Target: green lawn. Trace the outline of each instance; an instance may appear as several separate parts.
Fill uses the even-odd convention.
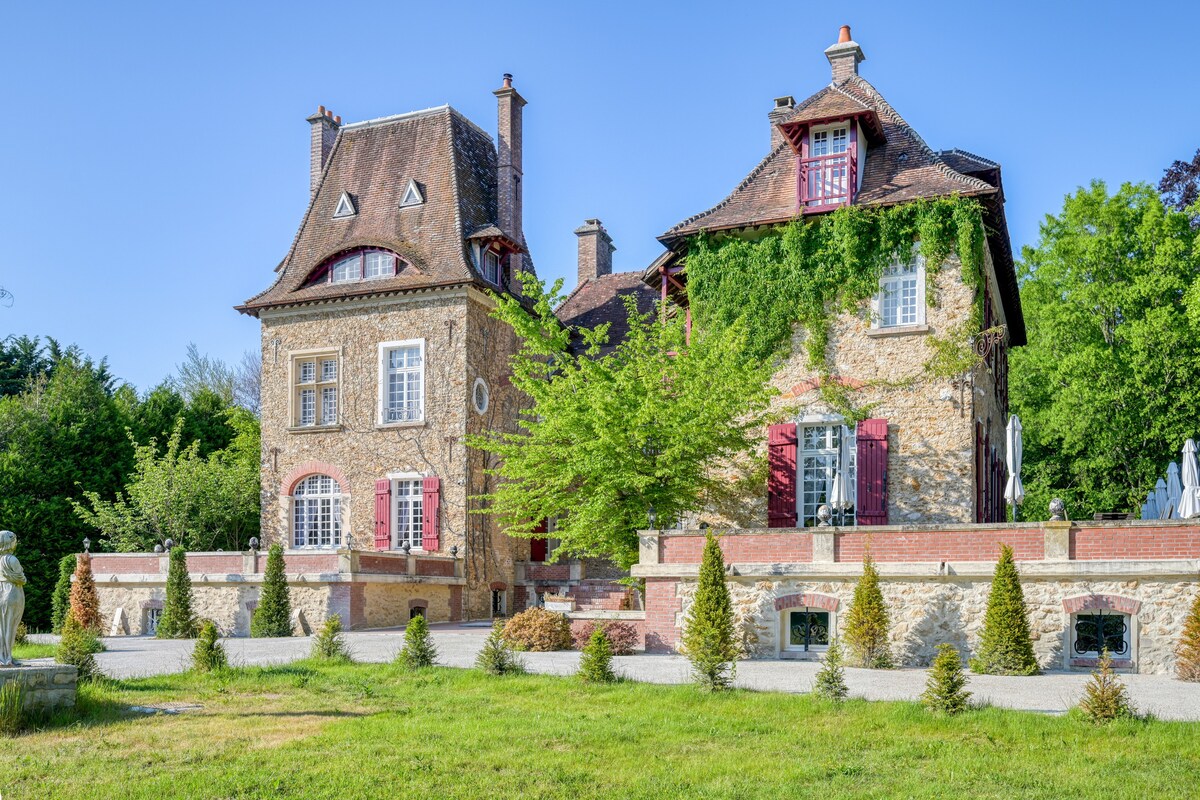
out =
[[[15,644],[13,650],[13,655],[18,661],[37,658],[54,657],[57,648],[54,644],[48,644],[29,643],[25,644]]]
[[[467,671],[440,668],[409,676],[387,665],[322,666],[304,662],[283,667],[238,669],[221,678],[185,675],[126,681],[84,690],[81,701],[85,721],[57,720],[0,748],[0,792],[5,800],[24,798],[444,798],[702,798],[797,797],[1146,798],[1188,795],[1200,780],[1200,724],[1129,722],[1099,730],[1080,720],[990,709],[953,719],[932,719],[916,704],[852,701],[839,708],[802,696],[738,691],[710,697],[690,687],[631,684],[588,688],[571,679],[542,676],[489,677]],[[200,704],[203,708],[175,715],[131,715],[128,705]]]

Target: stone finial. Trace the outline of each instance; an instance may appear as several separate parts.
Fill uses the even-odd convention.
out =
[[[1051,521],[1063,521],[1066,519],[1065,512],[1065,503],[1059,498],[1053,498],[1049,504],[1049,511],[1051,515]]]
[[[817,508],[818,527],[831,527],[832,511],[830,506],[826,504],[822,504]]]

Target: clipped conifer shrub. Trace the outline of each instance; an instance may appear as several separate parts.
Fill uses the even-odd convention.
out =
[[[180,639],[195,638],[197,631],[197,623],[192,606],[192,588],[186,562],[186,552],[182,546],[174,546],[169,552],[168,570],[165,599],[163,609],[157,628],[156,637],[163,639]]]
[[[988,600],[979,649],[970,663],[971,671],[980,674],[1017,675],[1035,675],[1039,670],[1033,648],[1023,591],[1011,548],[1005,543],[1001,548]]]
[[[553,612],[540,607],[533,607],[514,615],[503,626],[503,636],[507,643],[515,649],[527,651],[541,652],[571,649],[572,644],[570,619],[564,614]]]
[[[69,615],[63,626],[60,642],[56,650],[55,659],[57,663],[72,665],[78,669],[78,681],[92,680],[100,676],[94,657],[96,651],[96,637],[94,632],[84,628],[73,615]]]
[[[725,565],[721,548],[716,538],[708,531],[702,558],[695,595],[687,615],[681,641],[681,649],[690,661],[694,680],[703,688],[712,691],[728,688],[731,684],[736,670],[736,660],[740,651],[738,640],[735,635],[732,603],[725,579]]]
[[[963,671],[963,664],[958,650],[950,643],[942,643],[937,648],[937,652],[928,676],[925,690],[921,696],[922,703],[931,712],[949,715],[955,715],[968,709],[968,704],[971,693],[965,690],[967,679]]]
[[[344,638],[341,617],[335,614],[329,616],[314,639],[311,653],[311,657],[316,660],[336,662],[350,662],[352,659]]]
[[[1085,717],[1095,724],[1102,725],[1121,718],[1130,718],[1136,716],[1136,711],[1128,696],[1127,688],[1113,670],[1111,655],[1105,650],[1084,689],[1084,694],[1078,706]]]
[[[90,563],[90,555],[85,553],[78,559],[69,595],[69,614],[85,629],[91,631],[100,631],[102,624],[99,607],[99,600]]]
[[[525,667],[521,659],[504,638],[501,621],[497,621],[494,625],[476,659],[476,667],[488,674],[494,675],[519,674],[525,672]]]
[[[1200,592],[1198,592],[1192,604],[1188,615],[1185,620],[1183,629],[1176,653],[1176,676],[1181,680],[1192,682],[1200,682]]]
[[[287,637],[292,635],[290,596],[286,578],[286,569],[282,544],[276,543],[269,548],[261,593],[251,621],[251,636],[256,638],[271,637]]]
[[[195,672],[206,673],[221,671],[228,667],[228,660],[226,652],[219,640],[220,634],[213,620],[204,620],[200,627],[199,633],[192,653],[192,665]]]
[[[611,647],[613,655],[617,656],[632,655],[641,643],[641,638],[635,625],[625,622],[614,620],[587,620],[572,629],[573,645],[575,649],[582,650],[590,640],[595,630],[599,628],[603,629]]]
[[[77,556],[70,554],[62,557],[59,562],[59,570],[51,601],[52,609],[51,623],[52,627],[52,633],[59,634],[70,608],[71,579],[77,565]]]
[[[586,683],[611,683],[616,681],[617,677],[612,668],[612,662],[613,654],[611,645],[603,627],[596,627],[582,651],[577,676]]]
[[[434,666],[437,656],[437,651],[431,639],[428,624],[423,614],[418,614],[411,619],[406,627],[403,647],[398,654],[396,660],[399,665],[407,669],[417,669]]]
[[[845,700],[848,694],[848,688],[845,682],[844,665],[844,659],[839,639],[835,638],[831,640],[822,662],[822,666],[815,677],[813,689],[813,694],[824,699],[839,702]]]
[[[851,605],[847,614],[843,637],[849,656],[848,661],[852,666],[876,669],[891,669],[894,665],[889,640],[890,619],[888,610],[883,598],[877,568],[868,550],[863,556],[863,574],[854,591]]]

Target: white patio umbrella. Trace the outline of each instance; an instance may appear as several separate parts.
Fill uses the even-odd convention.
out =
[[[841,426],[837,459],[835,467],[827,494],[829,504],[835,513],[843,513],[853,505],[847,474],[849,462],[849,427]]]
[[[1141,514],[1140,519],[1145,520],[1157,519],[1158,517],[1154,491],[1150,490],[1147,495],[1146,502],[1141,505]]]
[[[1166,482],[1161,477],[1156,483],[1154,491],[1155,497],[1155,503],[1157,515],[1156,518],[1166,518],[1163,513],[1164,508],[1168,505]],[[1167,513],[1169,514],[1169,508]]]
[[[1189,519],[1200,516],[1200,474],[1197,467],[1196,454],[1197,450],[1195,442],[1189,438],[1185,442],[1182,452],[1182,496],[1176,508],[1176,517],[1183,519]]]
[[[1004,496],[1007,503],[1013,506],[1013,519],[1017,519],[1017,508],[1023,501],[1025,497],[1020,477],[1020,472],[1022,464],[1022,432],[1023,428],[1019,419],[1016,415],[1010,415],[1006,429],[1006,464],[1008,472],[1008,479],[1005,490]]]
[[[1167,492],[1167,505],[1165,509],[1160,506],[1160,519],[1169,519],[1175,516],[1178,504],[1182,497],[1182,486],[1180,481],[1179,466],[1173,462],[1168,465],[1166,482]]]

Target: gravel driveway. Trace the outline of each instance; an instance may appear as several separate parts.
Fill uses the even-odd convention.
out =
[[[1033,677],[970,676],[968,688],[975,700],[1003,707],[1047,713],[1062,713],[1077,703],[1088,675],[1084,673],[1053,672]],[[187,668],[193,644],[189,641],[158,640],[144,637],[105,638],[107,651],[96,656],[100,670],[113,677],[124,678],[181,672]],[[1180,682],[1167,675],[1122,675],[1137,709],[1167,720],[1200,720],[1200,685]],[[792,692],[809,692],[819,665],[811,662],[756,660],[738,663],[736,685],[747,689]],[[846,678],[851,696],[875,700],[916,699],[924,689],[925,669],[902,669],[886,671],[846,669]],[[312,644],[309,638],[267,639],[235,638],[223,640],[232,665],[265,665],[285,663],[307,656]],[[441,664],[460,668],[471,667],[490,626],[436,625],[431,628]],[[614,658],[615,669],[630,679],[655,683],[683,683],[688,681],[688,661],[677,655],[636,655]],[[373,631],[344,634],[355,659],[366,662],[391,661],[402,644],[401,631]],[[521,654],[531,672],[565,675],[575,672],[580,654],[574,652]],[[33,641],[52,641],[54,637],[35,635]]]

